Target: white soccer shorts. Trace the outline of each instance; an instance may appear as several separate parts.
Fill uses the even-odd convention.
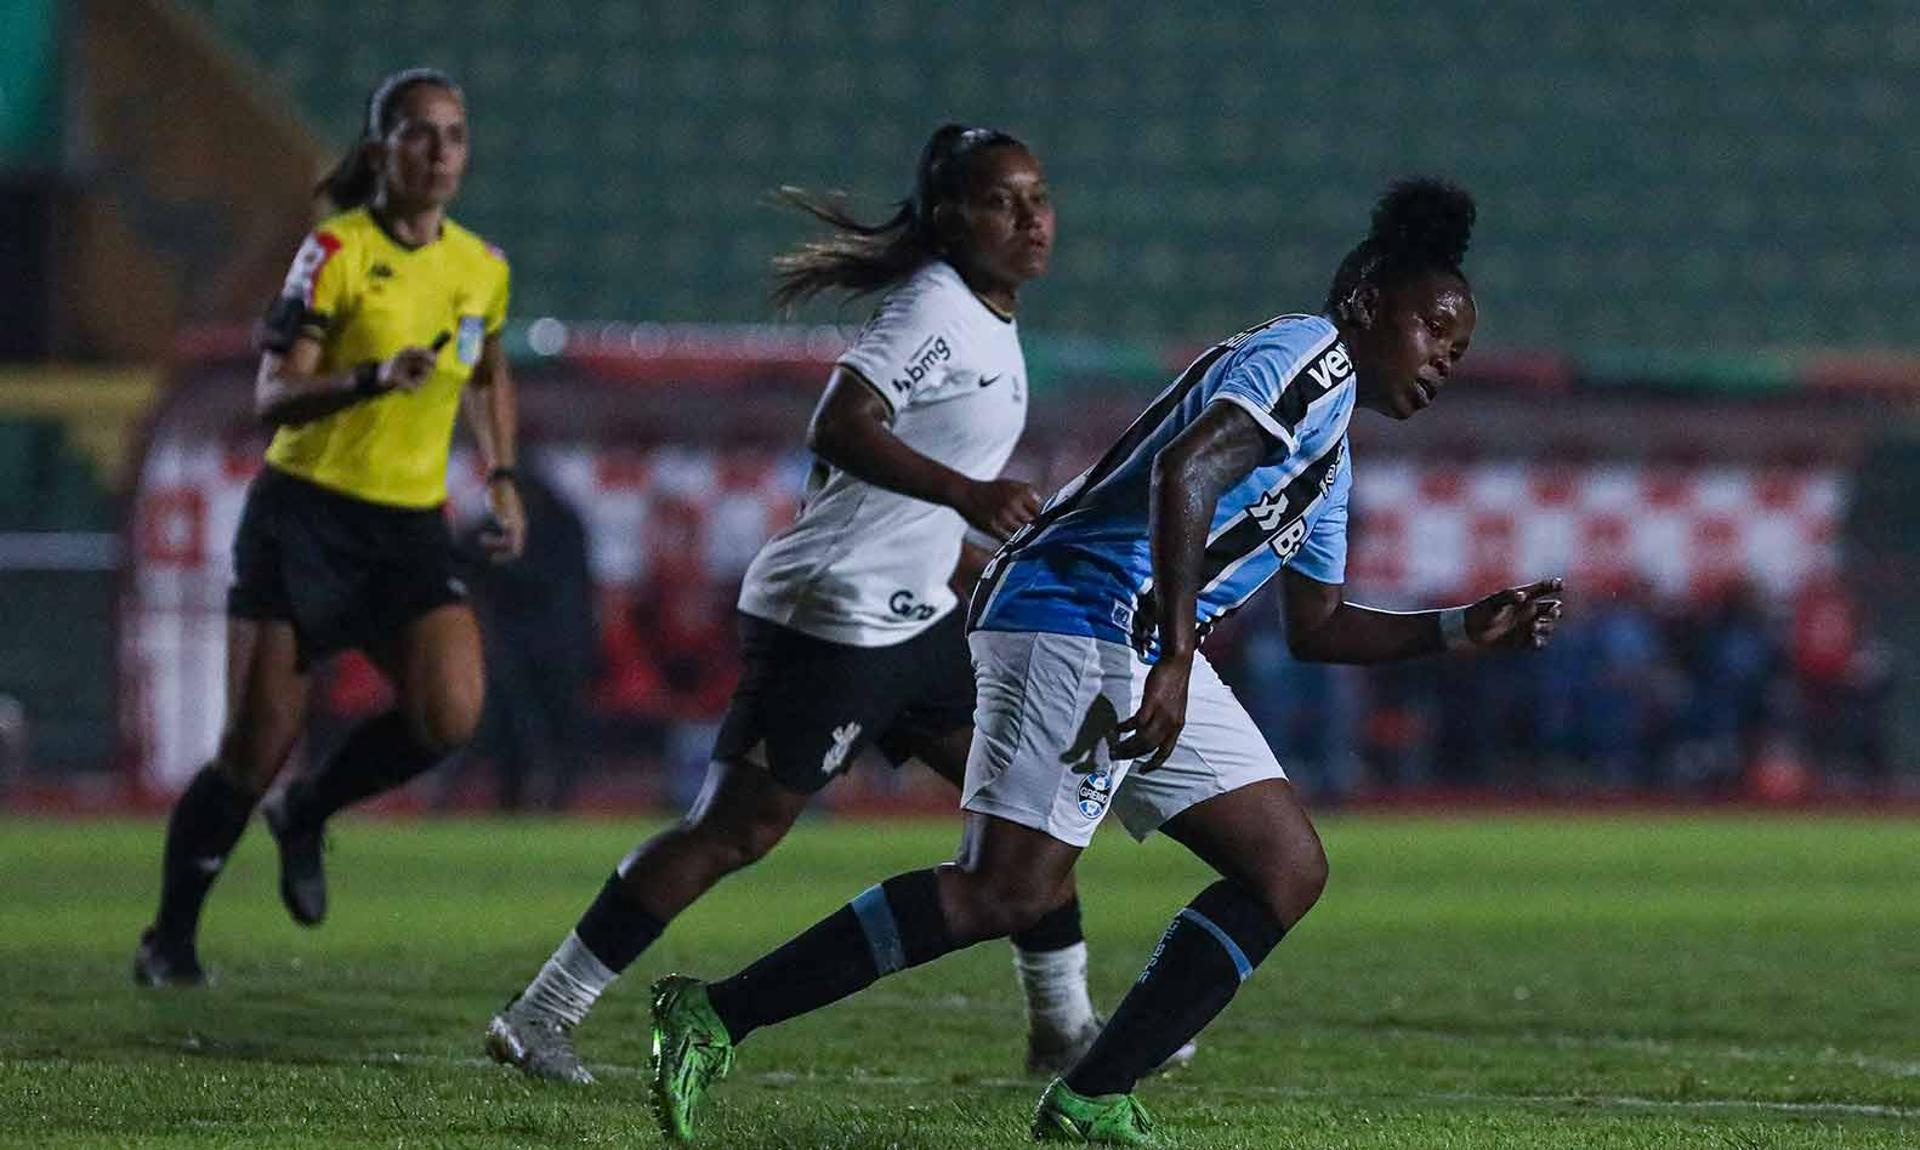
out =
[[[1261,733],[1205,658],[1197,655],[1191,672],[1186,723],[1167,762],[1151,772],[1133,771],[1134,762],[1110,758],[1112,728],[1136,712],[1149,668],[1126,646],[1088,637],[1032,632],[975,631],[969,637],[977,688],[974,735],[964,781],[962,807],[1036,829],[1071,845],[1084,848],[1111,806],[1135,839],[1144,839],[1172,817],[1200,802],[1259,781],[1286,777]]]

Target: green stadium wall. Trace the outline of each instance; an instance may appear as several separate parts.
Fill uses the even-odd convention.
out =
[[[743,0],[716,6],[565,0],[424,0],[287,6],[255,0],[192,0],[338,146],[353,138],[367,89],[385,71],[419,62],[448,68],[466,83],[479,150],[460,213],[514,258],[519,315],[699,322],[766,320],[766,259],[803,231],[764,199],[780,183],[846,188],[877,211],[904,192],[923,136],[946,118],[999,125],[1030,139],[1050,169],[1062,215],[1056,271],[1024,301],[1030,328],[1111,338],[1200,339],[1232,331],[1275,311],[1317,307],[1333,264],[1363,229],[1370,200],[1397,173],[1445,172],[1477,191],[1483,209],[1470,266],[1482,298],[1482,346],[1558,350],[1630,378],[1669,369],[1768,378],[1772,353],[1812,348],[1857,351],[1920,346],[1920,264],[1902,200],[1920,181],[1920,150],[1903,144],[1913,122],[1920,28],[1904,3],[1760,6],[1741,2],[1557,6],[1504,2],[1452,6],[1367,0],[1335,6],[934,3],[929,0]]]

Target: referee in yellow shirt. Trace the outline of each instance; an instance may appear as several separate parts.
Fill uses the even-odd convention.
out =
[[[452,429],[462,404],[489,470],[490,547],[501,560],[518,555],[526,526],[514,481],[515,405],[499,335],[507,308],[509,272],[503,255],[445,216],[468,164],[468,131],[462,91],[443,73],[417,68],[389,76],[369,98],[364,135],[320,187],[338,210],[306,239],[265,322],[255,394],[256,413],[277,431],[250,491],[235,543],[235,579],[228,601],[227,719],[216,755],[181,795],[169,822],[159,909],[135,953],[134,979],[143,986],[192,985],[204,981],[195,944],[201,905],[257,804],[280,848],[282,897],[295,920],[313,926],[326,914],[320,838],[327,817],[351,803],[401,785],[469,740],[480,717],[484,688],[480,634],[455,569],[443,503]],[[396,706],[357,727],[319,768],[260,803],[303,730],[311,665],[336,651],[365,650],[395,687]]]

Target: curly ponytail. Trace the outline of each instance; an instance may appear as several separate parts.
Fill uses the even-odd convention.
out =
[[[1395,180],[1374,207],[1369,234],[1345,256],[1333,278],[1325,305],[1330,314],[1342,309],[1360,287],[1370,285],[1383,290],[1411,279],[1438,272],[1467,280],[1461,266],[1468,247],[1477,210],[1472,195],[1453,183],[1430,178]]]

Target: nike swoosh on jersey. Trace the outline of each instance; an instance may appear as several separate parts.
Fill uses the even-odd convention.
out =
[[[984,388],[988,387],[1003,377],[1002,373],[983,378],[979,380],[979,387]]]

